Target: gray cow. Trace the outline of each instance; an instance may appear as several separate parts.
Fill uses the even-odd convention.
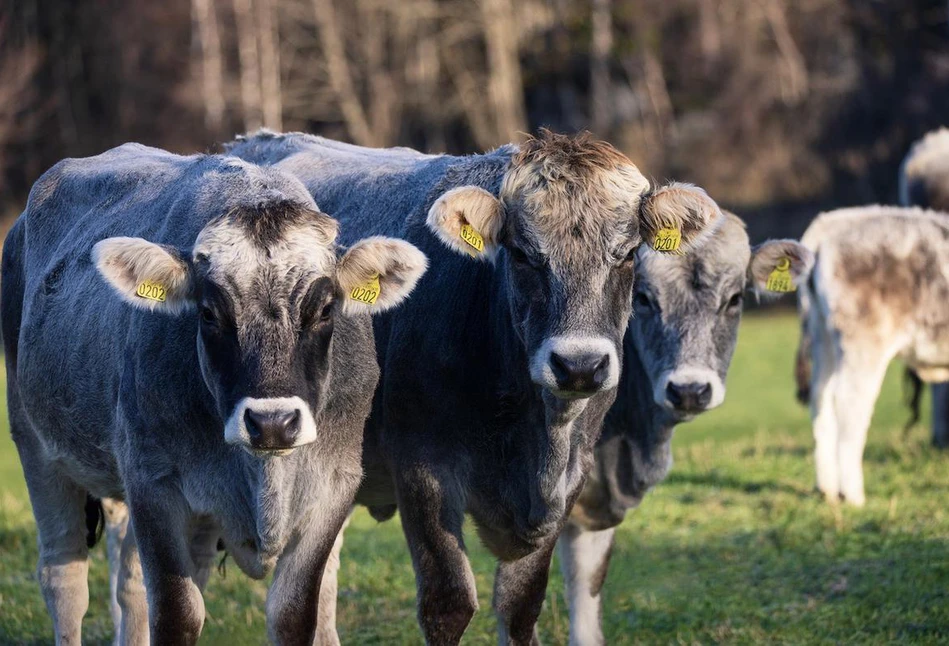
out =
[[[430,256],[433,265],[410,302],[375,325],[383,375],[364,443],[367,478],[357,498],[382,518],[399,508],[417,576],[419,621],[429,644],[457,644],[478,605],[462,535],[465,511],[473,515],[482,542],[500,559],[493,598],[503,642],[530,644],[545,593],[550,560],[560,531],[592,461],[592,450],[619,382],[623,339],[630,313],[635,257],[642,242],[672,248],[681,235],[681,250],[691,247],[722,214],[702,190],[675,184],[654,191],[631,161],[609,145],[585,138],[549,134],[472,157],[428,156],[404,149],[372,150],[300,134],[277,135],[262,133],[232,144],[230,152],[259,163],[272,163],[299,176],[319,202],[339,217],[349,235],[395,234],[414,242]]]
[[[11,428],[25,474],[39,534],[39,582],[54,622],[57,644],[80,644],[81,622],[88,606],[86,520],[87,497],[127,500],[131,522],[120,548],[123,566],[116,581],[124,643],[151,642],[157,644],[194,643],[206,617],[200,590],[219,535],[243,572],[257,578],[276,568],[266,605],[270,638],[279,643],[312,644],[316,629],[317,598],[323,566],[351,506],[362,475],[360,459],[363,428],[378,377],[369,313],[397,305],[411,290],[427,265],[424,255],[408,243],[382,238],[364,240],[344,252],[336,244],[337,222],[322,213],[298,179],[221,155],[184,157],[130,143],[92,158],[63,160],[39,179],[3,248],[2,315]]]
[[[596,461],[559,542],[570,615],[570,644],[603,644],[600,612],[602,587],[607,574],[615,530],[629,509],[636,508],[650,489],[664,479],[672,465],[671,443],[675,426],[721,404],[725,396],[725,378],[736,343],[746,285],[760,294],[769,294],[768,281],[780,263],[786,260],[793,285],[804,281],[813,263],[813,255],[797,241],[773,240],[751,249],[743,221],[731,214],[700,249],[687,256],[638,254],[634,310],[624,342],[624,361],[617,399],[606,418],[603,434],[596,448]]]
[[[913,146],[901,165],[899,180],[900,203],[904,206],[914,206],[949,213],[949,129],[941,128],[929,133]],[[933,444],[940,448],[949,448],[949,382],[932,383],[932,394]]]

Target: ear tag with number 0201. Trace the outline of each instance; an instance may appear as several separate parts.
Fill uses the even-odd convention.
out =
[[[156,282],[146,279],[138,286],[135,293],[138,297],[159,302],[166,302],[166,288],[162,285]]]
[[[470,224],[465,224],[461,226],[459,234],[460,238],[471,248],[468,251],[470,255],[475,256],[484,252],[484,240],[480,233],[473,228]]]
[[[381,292],[380,281],[379,275],[376,274],[366,282],[353,288],[350,293],[350,298],[359,302],[369,305],[375,304]]]
[[[662,252],[674,252],[678,250],[681,242],[681,233],[678,229],[672,228],[660,228],[657,234],[654,243],[654,250]]]
[[[790,260],[787,258],[781,258],[778,262],[775,268],[768,277],[766,284],[766,289],[773,292],[783,293],[795,291],[796,288],[792,280],[790,273]]]

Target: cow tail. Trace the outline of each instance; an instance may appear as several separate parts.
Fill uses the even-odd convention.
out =
[[[924,388],[924,383],[913,369],[908,367],[904,370],[903,385],[903,399],[910,412],[910,418],[904,427],[904,431],[903,435],[905,439],[910,430],[920,421],[920,408],[921,400]]]

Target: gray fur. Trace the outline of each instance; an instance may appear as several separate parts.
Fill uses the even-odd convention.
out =
[[[54,619],[57,642],[78,644],[80,625],[87,603],[85,530],[82,518],[85,494],[127,502],[132,520],[122,547],[115,595],[128,642],[142,642],[143,604],[142,574],[147,587],[151,643],[193,643],[200,633],[205,615],[200,593],[218,534],[242,570],[257,579],[276,568],[267,606],[269,636],[278,643],[312,643],[315,633],[321,571],[350,508],[361,477],[362,431],[378,376],[369,315],[334,316],[325,374],[308,390],[299,390],[290,374],[300,310],[300,294],[292,282],[333,280],[335,223],[319,211],[305,188],[288,174],[222,156],[180,156],[130,143],[95,157],[62,161],[37,180],[26,209],[8,236],[3,252],[2,309],[11,428],[23,465],[39,530],[41,586]],[[190,284],[213,272],[230,296],[244,363],[236,373],[216,373],[194,306],[172,315],[131,307],[103,280],[91,258],[94,244],[113,236],[137,236],[161,245],[195,272]],[[282,457],[231,446],[224,442],[224,426],[238,393],[268,397],[295,396],[305,400],[317,428],[313,441]],[[223,249],[208,240],[226,227],[234,250],[245,244],[240,262],[222,263]],[[118,540],[125,525],[116,507],[109,526]],[[292,250],[306,239],[312,261]],[[235,232],[259,233],[253,245]]]
[[[554,542],[592,462],[592,448],[616,389],[605,379],[599,392],[552,388],[545,369],[530,370],[532,358],[549,363],[549,340],[567,336],[571,353],[582,347],[580,337],[609,345],[614,360],[621,361],[620,346],[630,312],[633,263],[623,259],[643,241],[646,220],[655,231],[661,221],[683,222],[683,245],[687,247],[720,212],[704,193],[682,185],[657,194],[654,210],[643,216],[648,184],[630,161],[608,146],[579,139],[550,137],[472,157],[428,156],[405,150],[371,150],[306,135],[261,133],[231,144],[229,152],[258,163],[271,163],[300,177],[319,202],[341,220],[343,235],[400,235],[421,247],[433,261],[412,302],[376,324],[383,376],[365,443],[366,478],[358,500],[377,509],[398,503],[417,575],[419,620],[429,643],[457,643],[477,606],[473,575],[465,555],[461,529],[466,510],[474,516],[481,540],[500,558],[494,605],[502,623],[502,640],[529,644],[543,599]],[[434,203],[459,187],[476,187],[498,202],[503,224],[485,230],[489,262],[476,263],[448,250],[425,224]],[[475,190],[475,203],[485,196]]]
[[[614,528],[622,522],[627,511],[638,506],[648,491],[664,479],[672,466],[671,443],[675,427],[724,401],[724,383],[737,340],[744,292],[756,283],[752,269],[762,261],[772,262],[776,255],[790,258],[794,272],[803,277],[810,269],[813,259],[799,244],[784,240],[767,242],[751,249],[742,221],[731,214],[700,249],[687,256],[639,257],[633,314],[624,343],[624,366],[617,399],[607,416],[602,435],[595,449],[596,461],[559,542],[570,610],[571,644],[603,644],[600,623],[601,590],[608,570]],[[707,379],[715,391],[701,407],[676,405],[669,401],[666,389],[678,379]]]

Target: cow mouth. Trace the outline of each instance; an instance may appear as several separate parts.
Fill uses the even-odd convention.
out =
[[[282,457],[288,456],[294,452],[298,447],[256,447],[243,445],[244,450],[252,456],[261,458]]]

